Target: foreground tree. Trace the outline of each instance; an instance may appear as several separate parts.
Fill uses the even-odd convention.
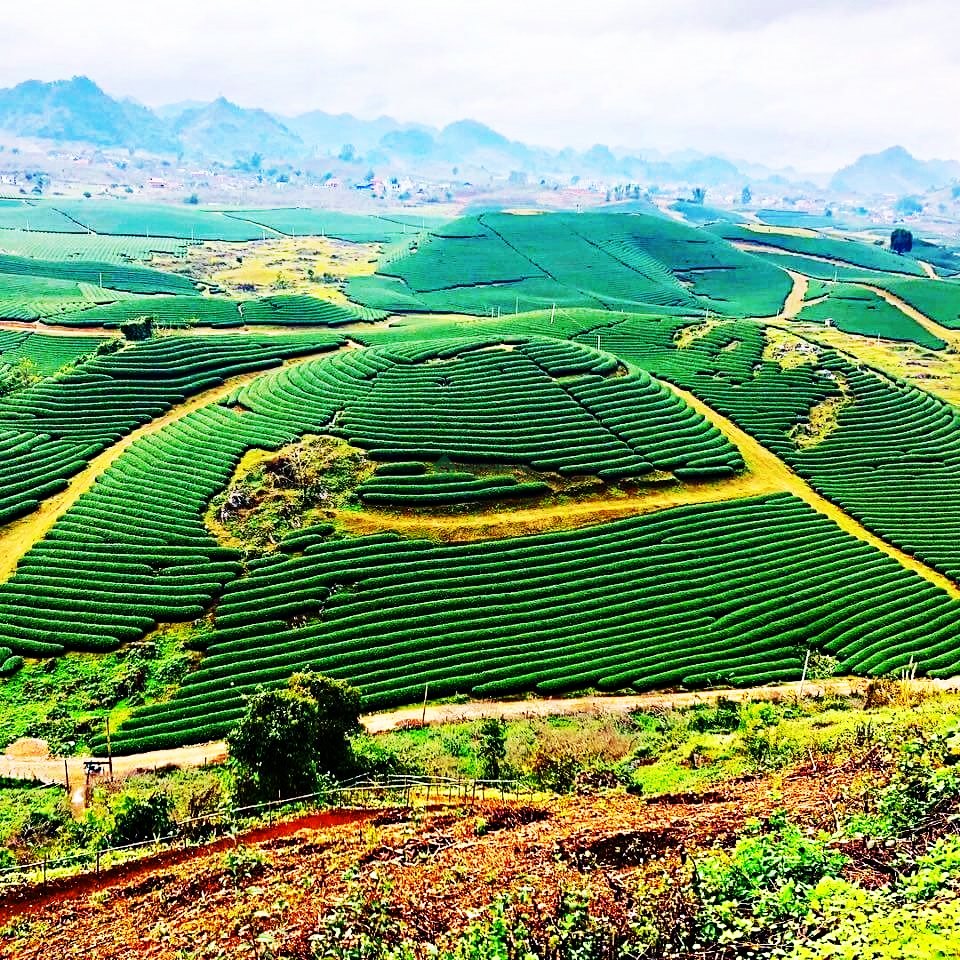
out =
[[[237,792],[244,799],[274,799],[294,796],[315,790],[322,774],[338,776],[349,769],[352,755],[349,737],[359,729],[360,693],[347,684],[312,672],[291,675],[286,689],[260,690],[248,699],[245,714],[227,737],[229,753],[237,779]]]
[[[890,239],[890,247],[892,251],[898,254],[902,254],[911,250],[913,243],[913,237],[911,231],[903,228],[897,228],[892,231]]]

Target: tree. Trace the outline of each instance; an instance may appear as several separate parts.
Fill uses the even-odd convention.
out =
[[[692,203],[700,205],[704,204],[706,196],[706,189],[698,186],[692,190]]]
[[[913,241],[912,231],[902,228],[897,228],[892,231],[890,239],[890,247],[892,251],[898,254],[902,254],[908,252],[912,249]]]
[[[338,159],[344,162],[353,162],[356,158],[356,152],[355,147],[351,144],[344,144],[339,152]]]
[[[340,775],[349,769],[352,757],[349,737],[359,729],[360,693],[348,684],[311,672],[293,674],[284,690],[259,690],[248,699],[244,715],[227,737],[230,758],[238,780],[238,792],[245,798],[275,799],[303,794],[316,789],[321,774]]]
[[[915,196],[905,196],[898,199],[895,204],[894,209],[896,213],[902,216],[908,216],[921,213],[923,209],[923,205],[919,198]]]
[[[500,779],[502,770],[501,765],[506,756],[505,732],[506,728],[502,720],[495,718],[486,718],[481,722],[477,734],[477,755],[480,762],[482,778],[495,780]]]
[[[155,323],[157,318],[153,316],[141,316],[125,322],[120,325],[120,331],[127,340],[133,342],[148,340],[152,338]]]
[[[36,363],[29,358],[25,357],[11,365],[0,365],[0,397],[4,396],[33,385],[41,379],[39,369]]]
[[[745,185],[742,190],[741,195],[741,204],[746,205],[750,204],[752,200],[752,193],[751,189],[749,185]]]

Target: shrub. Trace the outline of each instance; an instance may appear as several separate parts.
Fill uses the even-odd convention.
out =
[[[124,791],[110,802],[110,817],[113,824],[102,840],[103,846],[119,846],[146,841],[154,838],[168,836],[174,829],[172,814],[173,801],[166,792],[158,790],[144,796]]]
[[[351,767],[351,752],[348,736],[359,729],[360,694],[346,683],[309,672],[292,674],[285,689],[259,691],[249,698],[244,715],[227,736],[230,757],[236,772],[239,792],[245,798],[270,800],[289,797],[314,790],[322,773],[340,774]]]
[[[700,936],[715,944],[762,940],[777,943],[782,941],[785,921],[798,921],[806,915],[813,890],[824,877],[838,877],[846,861],[844,856],[828,848],[823,838],[812,838],[781,815],[775,815],[764,824],[755,821],[730,853],[716,853],[698,862],[694,885],[700,908],[697,920]]]

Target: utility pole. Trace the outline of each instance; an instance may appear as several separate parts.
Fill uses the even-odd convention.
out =
[[[105,716],[105,725],[107,746],[108,758],[108,765],[111,782],[113,779],[113,767],[112,752],[110,732],[109,715]]]
[[[807,647],[806,654],[802,674],[801,682],[798,694],[802,698],[804,691],[811,652],[811,649]]]
[[[425,683],[425,688],[422,715],[421,722],[425,725],[425,720],[426,710],[428,695],[429,683]]]

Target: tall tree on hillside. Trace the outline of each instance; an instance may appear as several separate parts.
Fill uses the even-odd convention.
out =
[[[707,190],[703,187],[698,186],[692,190],[692,201],[694,204],[703,205],[705,201]]]
[[[893,252],[901,255],[912,250],[913,240],[912,232],[903,228],[897,228],[892,231],[890,239],[890,247]]]
[[[752,193],[751,189],[749,185],[745,185],[742,190],[741,195],[741,204],[746,205],[750,203],[752,199]]]

